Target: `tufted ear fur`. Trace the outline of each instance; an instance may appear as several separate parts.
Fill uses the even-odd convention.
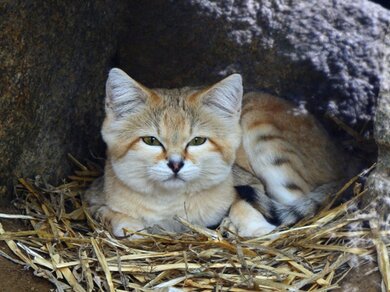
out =
[[[204,105],[210,108],[222,117],[231,117],[235,116],[240,115],[243,92],[242,79],[240,74],[232,74],[221,81],[217,83],[211,87],[203,94],[202,98]]]
[[[149,96],[148,89],[130,77],[123,71],[117,68],[114,68],[110,70],[106,84],[106,93],[105,106],[106,114],[109,115],[113,114],[115,118],[120,118],[127,114],[139,111],[145,104],[146,100]]]

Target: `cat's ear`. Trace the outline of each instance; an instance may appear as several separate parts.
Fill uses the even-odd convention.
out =
[[[209,107],[214,111],[222,116],[228,117],[240,115],[243,91],[242,79],[240,74],[232,74],[221,81],[212,86],[203,94],[202,99],[204,104]]]
[[[143,108],[147,99],[149,95],[148,89],[130,77],[123,71],[117,68],[114,68],[110,70],[106,84],[106,95],[105,104],[106,114],[114,114],[115,117],[121,117],[129,113],[136,112]]]

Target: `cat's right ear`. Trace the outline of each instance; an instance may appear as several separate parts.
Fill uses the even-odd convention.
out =
[[[106,93],[105,106],[106,114],[109,115],[113,114],[115,118],[119,118],[131,113],[137,112],[143,108],[145,104],[147,98],[149,94],[148,89],[136,81],[134,80],[123,71],[117,68],[114,68],[110,70],[106,84]]]

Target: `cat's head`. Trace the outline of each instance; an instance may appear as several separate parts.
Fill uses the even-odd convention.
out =
[[[103,124],[102,133],[108,148],[107,155],[116,176],[124,183],[135,191],[146,193],[196,191],[204,190],[220,183],[229,176],[235,157],[235,153],[240,143],[241,137],[239,122],[243,90],[241,76],[237,74],[233,74],[212,86],[200,89],[189,88],[173,89],[150,89],[135,81],[120,69],[115,68],[110,71],[106,86],[106,118]]]

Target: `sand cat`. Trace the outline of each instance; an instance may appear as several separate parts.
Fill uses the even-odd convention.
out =
[[[241,75],[234,74],[211,86],[203,88],[150,89],[132,79],[122,70],[115,68],[110,71],[106,85],[105,118],[102,128],[102,134],[108,148],[104,177],[94,183],[86,195],[86,199],[94,216],[105,222],[115,236],[124,236],[127,230],[138,231],[157,224],[168,231],[181,232],[184,227],[172,218],[177,214],[193,223],[208,227],[218,225],[227,215],[239,236],[257,236],[268,233],[281,224],[291,224],[305,216],[312,215],[344,173],[343,155],[332,143],[324,130],[310,114],[298,110],[290,103],[277,97],[260,93],[249,93],[244,96]]]

